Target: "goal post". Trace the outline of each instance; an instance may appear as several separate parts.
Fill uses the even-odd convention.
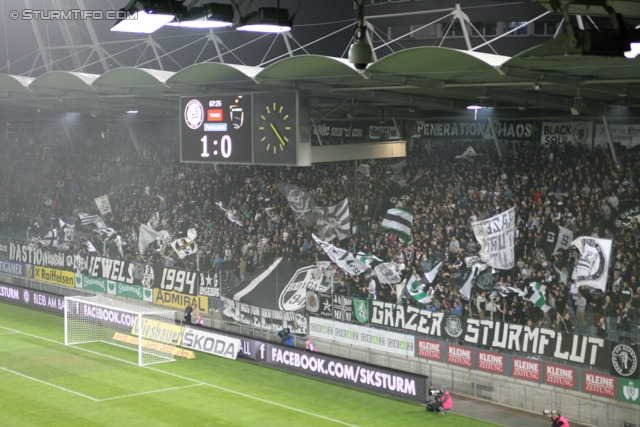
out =
[[[175,323],[175,312],[154,307],[139,306],[99,295],[94,296],[65,297],[64,316],[64,333],[65,345],[70,346],[96,342],[101,342],[138,352],[138,366],[174,361],[176,355],[180,354],[177,346],[181,345],[183,326]]]

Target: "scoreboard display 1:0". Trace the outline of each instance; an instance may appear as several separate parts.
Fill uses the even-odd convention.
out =
[[[180,97],[180,145],[182,162],[215,163],[241,163],[252,164],[252,143],[251,96],[238,95],[234,96],[222,95],[224,96]]]

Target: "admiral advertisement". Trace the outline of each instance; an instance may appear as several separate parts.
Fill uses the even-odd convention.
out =
[[[0,273],[5,274],[22,277],[32,278],[33,270],[27,267],[27,264],[20,262],[10,261],[6,259],[0,259]]]
[[[281,368],[350,386],[360,388],[365,390],[423,403],[426,399],[426,377],[402,372],[398,372],[348,360],[313,353],[309,353],[296,349],[268,344],[266,363]]]
[[[517,378],[528,380],[536,382],[540,382],[541,376],[541,362],[533,360],[514,357],[512,360],[512,369],[511,376]]]
[[[561,333],[549,329],[494,321],[464,318],[448,313],[440,313],[378,301],[372,301],[371,325],[387,328],[394,328],[434,337],[457,340],[461,344],[472,344],[541,356],[551,357],[570,362],[588,365],[593,365],[606,369],[610,366],[609,342],[601,338]]]
[[[0,301],[2,301],[17,304],[61,315],[64,313],[64,297],[30,289],[20,288],[8,285],[0,284]]]
[[[316,338],[339,342],[360,347],[411,357],[415,356],[415,336],[408,335],[346,323],[334,321],[316,317],[310,317],[309,322],[309,336]]]

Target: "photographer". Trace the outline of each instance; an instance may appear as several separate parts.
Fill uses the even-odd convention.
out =
[[[428,402],[426,408],[426,412],[439,412],[441,408],[445,411],[449,410],[453,405],[453,401],[451,396],[445,386],[442,386],[440,390],[434,393],[433,399]]]
[[[567,419],[560,414],[560,411],[555,410],[551,412],[551,418],[552,422],[551,427],[570,427],[569,423],[568,423]]]

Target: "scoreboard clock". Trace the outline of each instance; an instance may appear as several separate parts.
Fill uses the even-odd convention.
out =
[[[298,135],[298,97],[296,91],[286,93],[267,93],[254,95],[254,125],[254,139],[253,143],[254,163],[259,164],[286,165],[296,165],[297,161]]]
[[[231,163],[250,164],[252,160],[252,151],[251,142],[252,138],[251,101],[251,96],[235,95],[225,95],[221,96],[182,97],[180,102],[181,162],[216,163]]]
[[[309,139],[310,127],[309,113],[300,115],[300,111],[307,112],[308,108],[300,108],[300,97],[298,91],[287,91],[237,95],[206,95],[180,98],[180,161],[187,163],[217,163],[275,165],[310,165],[308,160],[299,162],[300,153],[301,133],[305,141]],[[307,122],[307,126],[300,126],[300,121]]]

